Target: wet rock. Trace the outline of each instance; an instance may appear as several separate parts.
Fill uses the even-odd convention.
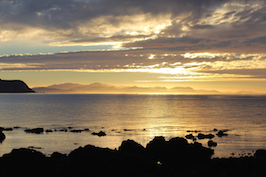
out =
[[[57,131],[65,132],[69,131],[65,128],[62,129],[60,129]]]
[[[198,135],[198,139],[211,139],[215,137],[213,134],[209,134],[205,135],[206,134],[199,133]]]
[[[258,149],[258,151],[257,149],[254,155],[254,157],[259,158],[266,158],[266,150],[262,149]]]
[[[227,136],[229,135],[226,133],[225,132],[227,131],[220,130],[220,132],[219,130],[217,134],[216,134],[218,137]]]
[[[197,139],[191,134],[184,136],[188,139],[192,139],[193,140]]]
[[[197,133],[202,131],[196,130],[187,130],[187,132],[192,132]]]
[[[28,149],[43,149],[41,147],[29,146]]]
[[[13,128],[5,128],[1,131],[13,131]]]
[[[208,141],[208,146],[211,147],[216,147],[217,145],[217,143],[211,140]]]
[[[77,129],[79,130],[74,129],[76,130],[70,130],[70,132],[76,133],[80,133],[84,130]]]
[[[23,130],[27,133],[32,133],[39,134],[44,132],[44,129],[42,128],[32,128],[34,129],[29,129]]]
[[[2,143],[2,141],[6,138],[5,134],[1,131],[0,132],[0,143]]]
[[[92,135],[96,135],[100,137],[102,136],[106,136],[106,133],[102,131],[101,131],[97,133],[95,132],[93,132]]]
[[[0,131],[12,131],[14,129],[12,128],[8,128],[0,127]]]

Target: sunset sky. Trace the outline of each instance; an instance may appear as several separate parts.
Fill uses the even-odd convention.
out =
[[[266,0],[260,0],[0,0],[0,79],[17,79],[25,81],[29,87],[44,87],[56,84],[72,83],[87,86],[94,83],[99,83],[117,87],[149,87],[170,89],[174,87],[187,87],[197,90],[215,90],[221,92],[232,92],[247,91],[266,94]]]

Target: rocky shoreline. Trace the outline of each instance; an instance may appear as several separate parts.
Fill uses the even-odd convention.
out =
[[[201,176],[264,176],[266,173],[266,150],[257,150],[253,156],[236,158],[210,158],[214,154],[214,150],[203,146],[197,142],[190,143],[184,138],[177,137],[173,138],[168,141],[163,137],[156,137],[144,147],[138,143],[132,140],[123,141],[119,148],[114,150],[107,148],[102,148],[89,145],[75,149],[68,154],[63,154],[55,151],[51,156],[47,156],[36,150],[28,148],[13,149],[11,153],[3,155],[0,159],[0,175],[3,176],[62,176],[117,176],[143,176],[148,177],[179,176],[188,176],[192,177]]]

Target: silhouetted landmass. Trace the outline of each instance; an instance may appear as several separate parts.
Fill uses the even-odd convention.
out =
[[[1,80],[0,78],[0,93],[25,93],[36,92],[34,91],[27,86],[23,81],[17,80]]]
[[[110,176],[118,177],[122,176],[131,177],[135,176],[138,177],[159,177],[172,176],[199,177],[203,176],[207,177],[230,176],[264,176],[266,173],[266,150],[257,150],[254,156],[237,158],[220,158],[210,159],[214,152],[212,149],[204,147],[199,143],[196,142],[189,144],[186,139],[178,137],[166,141],[163,137],[156,137],[147,144],[146,148],[132,140],[123,141],[118,150],[113,150],[106,148],[101,148],[90,145],[73,150],[69,155],[54,152],[49,158],[40,152],[29,148],[14,149],[11,153],[3,155],[0,159],[0,176],[38,176],[42,177],[47,176],[92,176],[103,177]]]
[[[168,89],[169,88],[163,87],[146,87],[130,86],[132,87],[126,86],[122,86],[118,87],[111,85],[98,83],[94,83],[87,85],[69,83],[66,83],[62,84],[58,84],[52,85],[45,87],[37,87],[33,88],[36,92],[53,93],[134,93],[132,94],[139,93],[161,93],[182,94],[219,94],[221,93],[215,90],[196,90],[190,87],[176,87]]]

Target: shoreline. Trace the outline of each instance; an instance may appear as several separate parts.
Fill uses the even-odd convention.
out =
[[[199,130],[190,129],[188,130],[184,130],[180,133],[176,135],[155,135],[151,137],[147,136],[150,130],[148,129],[110,129],[104,127],[90,128],[73,127],[49,128],[31,128],[17,126],[13,127],[0,127],[1,133],[7,134],[6,138],[1,141],[2,148],[0,156],[10,152],[14,149],[25,148],[36,149],[48,156],[56,151],[67,154],[78,147],[90,144],[99,147],[114,149],[118,148],[123,140],[132,139],[144,146],[156,136],[164,136],[168,140],[176,136],[185,138],[190,143],[196,142],[201,143],[206,147],[210,147],[216,151],[212,158],[223,158],[251,156],[255,154],[255,150],[265,147],[266,146],[262,145],[247,149],[240,148],[236,150],[237,143],[232,145],[223,143],[231,138],[239,137],[233,130],[225,129]],[[142,138],[136,138],[132,132],[137,133],[135,132],[143,133]],[[57,139],[61,137],[64,139]],[[56,138],[58,141],[54,142]]]
[[[93,176],[152,176],[156,177],[167,176],[236,176],[263,176],[266,171],[266,150],[257,150],[253,156],[248,156],[237,158],[210,158],[214,154],[214,150],[203,146],[197,142],[190,143],[184,138],[176,137],[167,141],[163,136],[157,136],[147,144],[146,148],[133,140],[127,140],[122,142],[118,149],[101,148],[92,145],[88,145],[75,149],[68,154],[64,154],[55,152],[49,157],[38,151],[30,148],[13,149],[11,152],[0,157],[0,175],[6,175],[49,176],[67,176],[72,175],[77,176],[86,174]]]

